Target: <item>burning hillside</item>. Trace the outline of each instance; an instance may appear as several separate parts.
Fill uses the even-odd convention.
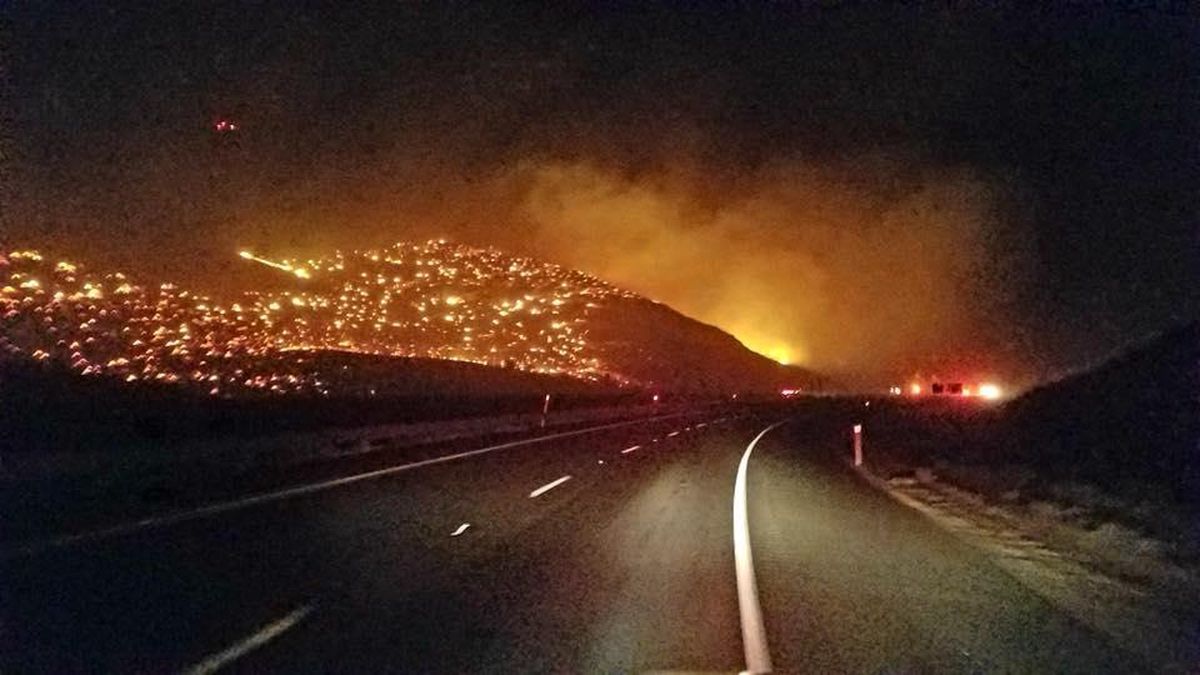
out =
[[[494,250],[430,240],[420,244],[401,243],[385,249],[346,252],[305,260],[274,260],[243,250],[245,290],[218,298],[163,283],[147,283],[117,272],[99,273],[69,261],[51,259],[36,251],[15,251],[0,258],[0,356],[55,362],[81,374],[110,376],[125,380],[188,384],[213,394],[364,391],[369,382],[349,387],[343,374],[328,372],[327,360],[312,358],[319,352],[454,360],[626,385],[716,389],[759,388],[787,382],[798,375],[744,349],[732,337],[588,275]]]

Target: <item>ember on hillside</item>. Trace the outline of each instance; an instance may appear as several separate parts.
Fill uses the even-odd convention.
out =
[[[589,315],[609,300],[638,297],[583,273],[486,249],[433,240],[420,244],[400,243],[385,249],[342,252],[306,260],[273,260],[245,250],[239,257],[279,272],[268,284],[226,297],[214,297],[170,284],[139,281],[118,272],[93,272],[78,263],[53,259],[33,250],[15,251],[0,259],[0,354],[58,362],[81,374],[113,376],[126,380],[192,384],[218,396],[252,392],[329,394],[337,379],[302,354],[325,351],[456,360],[587,379],[627,383],[629,379],[608,369],[587,343]]]

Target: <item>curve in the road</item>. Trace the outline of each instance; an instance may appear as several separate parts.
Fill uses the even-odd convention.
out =
[[[739,610],[746,666],[744,673],[770,673],[772,665],[755,576],[749,530],[746,478],[750,456],[759,440],[769,432],[785,422],[780,421],[762,430],[748,445],[741,459],[736,476],[733,503],[733,535]]]

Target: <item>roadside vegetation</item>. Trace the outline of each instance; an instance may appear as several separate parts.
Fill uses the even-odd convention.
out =
[[[1032,390],[999,407],[968,400],[922,401],[879,401],[865,418],[869,469],[885,478],[907,477],[939,482],[978,496],[989,505],[1007,507],[1035,518],[1065,522],[1092,533],[1098,547],[1125,542],[1186,563],[1200,563],[1200,325],[1191,322],[1124,351],[1096,368]]]

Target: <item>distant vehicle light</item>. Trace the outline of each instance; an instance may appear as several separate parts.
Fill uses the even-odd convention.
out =
[[[922,394],[922,388],[920,384],[916,383],[911,383],[909,390],[911,395],[916,396]]]
[[[780,395],[783,397],[788,398],[796,396],[801,393],[801,389],[795,388],[785,388],[780,390]]]
[[[988,383],[989,384],[983,384],[978,387],[978,395],[983,398],[989,400],[995,400],[1001,397],[1001,390],[997,385]]]

